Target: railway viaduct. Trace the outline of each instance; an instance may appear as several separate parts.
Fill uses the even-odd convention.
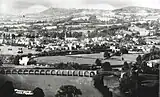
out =
[[[97,75],[97,71],[95,70],[66,70],[50,69],[35,69],[31,68],[33,69],[23,68],[12,68],[10,69],[2,69],[0,70],[0,74],[4,74],[6,75],[10,74],[15,75],[13,74],[17,75],[15,74],[22,75],[47,75],[62,76],[72,76],[87,77],[94,77],[92,76]]]

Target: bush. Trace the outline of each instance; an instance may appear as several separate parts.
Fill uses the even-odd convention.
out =
[[[110,62],[104,62],[106,63],[102,63],[102,69],[105,71],[112,71],[112,68]]]
[[[32,53],[28,53],[28,58],[30,58],[34,55]]]
[[[65,86],[62,85],[57,92],[55,96],[56,97],[74,97],[80,95],[82,95],[82,93],[80,89],[76,89],[78,88],[76,86],[68,85],[63,85]]]
[[[142,59],[141,55],[137,55],[139,56],[136,58],[137,63],[140,64],[142,63]]]
[[[41,48],[37,48],[36,51],[41,52],[43,50]]]
[[[37,63],[37,61],[35,60],[29,60],[27,63],[27,65],[32,65],[32,64],[36,65]]]
[[[95,63],[96,63],[97,66],[101,66],[101,60],[100,59],[96,59]]]
[[[104,57],[106,58],[110,58],[111,57],[109,52],[107,51],[105,52],[104,53]]]
[[[0,60],[0,66],[4,65],[3,64],[3,62],[1,58]]]
[[[34,89],[33,92],[33,97],[45,97],[45,95],[42,89],[38,87]]]
[[[15,55],[14,62],[15,65],[20,65],[19,60],[21,58],[18,54],[16,57]]]
[[[120,51],[122,54],[128,54],[128,50],[125,48],[121,48]]]
[[[129,70],[129,68],[130,68],[128,63],[125,61],[123,65],[122,70],[127,71],[125,70]]]

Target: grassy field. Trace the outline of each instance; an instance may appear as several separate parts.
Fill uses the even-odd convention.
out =
[[[46,96],[44,97],[54,97],[55,94],[58,88],[62,85],[74,85],[78,88],[81,89],[83,95],[80,97],[102,97],[102,96],[97,89],[95,89],[93,85],[93,81],[92,78],[80,77],[71,77],[53,76],[33,75],[8,75],[6,76],[0,75],[0,82],[1,80],[0,86],[7,80],[9,80],[13,82],[15,87],[19,89],[24,89],[33,90],[37,87],[39,87],[43,89],[45,93]],[[105,77],[104,83],[110,87],[110,88],[118,86],[118,79],[114,77]]]
[[[95,64],[95,60],[98,58],[103,59],[104,57],[103,58],[103,53],[97,53],[95,54],[84,54],[74,55],[58,56],[52,56],[42,57],[36,58],[37,62],[44,63],[51,63],[49,64],[54,63],[58,63],[62,62],[65,63],[69,62],[73,62],[81,64]],[[124,61],[122,61],[121,60],[122,57],[118,56],[115,56],[110,59],[104,60],[103,61],[103,62],[107,61],[111,63],[111,65],[120,65],[124,63],[124,62],[125,61],[129,61],[130,62],[135,61],[137,56],[139,55],[137,54],[127,54],[123,55],[124,59]]]
[[[44,63],[50,63],[48,64],[54,63],[58,63],[62,62],[65,63],[69,62],[73,62],[81,64],[94,64],[96,59],[98,58],[103,59],[104,57],[103,58],[103,53],[98,53],[94,54],[82,54],[74,55],[58,56],[49,56],[36,58],[37,61],[41,63],[41,62]],[[33,53],[34,54],[39,52],[34,51],[36,50],[25,48],[26,47],[13,46],[9,46],[3,45],[5,46],[0,46],[0,54],[7,55],[15,55],[19,54],[17,53],[19,48],[22,48],[23,50],[23,54]],[[115,56],[110,59],[104,60],[102,61],[107,61],[111,63],[111,65],[118,65],[123,64],[123,61],[121,61],[121,57],[117,56]],[[124,59],[127,61],[135,61],[135,60],[138,55],[139,54],[126,54],[128,55],[123,55]],[[8,50],[8,49],[12,49],[13,50]]]
[[[102,97],[102,96],[92,85],[92,78],[73,77],[68,77],[52,76],[40,76],[28,75],[30,76],[24,75],[26,76],[18,75],[9,75],[7,76],[1,76],[1,84],[3,83],[2,80],[2,78],[5,78],[7,80],[12,80],[10,81],[14,82],[14,86],[17,88],[22,89],[34,90],[37,87],[39,87],[43,89],[45,93],[46,96],[44,97],[54,97],[55,94],[57,89],[62,85],[74,85],[78,88],[81,89],[83,94],[82,97]]]
[[[3,54],[10,55],[15,55],[19,54],[17,53],[19,48],[22,48],[23,50],[23,54],[34,53],[32,54],[37,53],[39,52],[34,51],[36,50],[26,48],[26,47],[15,46],[11,46],[3,45],[5,46],[0,46],[0,54],[1,54],[5,55]],[[13,50],[8,50],[8,49],[12,49]]]

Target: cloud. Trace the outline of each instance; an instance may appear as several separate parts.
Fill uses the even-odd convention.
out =
[[[133,0],[134,5],[145,7],[156,8],[160,9],[160,0],[137,0],[135,1]]]
[[[133,0],[85,0],[85,3],[88,4],[95,4],[93,5],[100,4],[107,4],[112,6],[116,8],[124,7],[125,6],[129,6],[133,5]]]
[[[55,0],[51,1],[52,3],[52,7],[65,8],[82,8],[97,9],[113,9],[114,7],[106,3],[105,4],[101,3],[100,5],[100,3],[94,4],[90,3],[86,3],[86,0]]]
[[[54,7],[67,8],[76,8],[82,6],[82,0],[51,0],[49,1],[53,4],[50,6]]]

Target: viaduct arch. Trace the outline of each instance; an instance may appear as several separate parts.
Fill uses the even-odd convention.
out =
[[[28,75],[47,75],[62,76],[74,76],[87,77],[91,77],[97,74],[97,71],[93,70],[64,70],[50,69],[34,69],[20,68],[15,68],[17,69],[13,68],[15,69],[5,69],[7,70],[2,69],[0,70],[0,74],[13,74]]]

